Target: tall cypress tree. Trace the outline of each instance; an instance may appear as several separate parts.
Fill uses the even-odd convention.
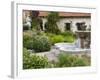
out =
[[[57,23],[59,20],[59,14],[56,12],[50,12],[47,17],[47,23],[45,25],[46,32],[48,32],[58,34],[60,31],[57,25]]]

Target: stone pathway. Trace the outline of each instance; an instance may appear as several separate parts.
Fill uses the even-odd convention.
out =
[[[42,56],[46,56],[47,57],[49,61],[57,61],[57,57],[59,53],[60,53],[62,52],[57,49],[51,49],[50,51],[46,52],[35,53],[37,54],[35,55]],[[73,54],[71,55],[76,55],[80,57],[85,54],[85,55],[90,56],[91,55],[90,52],[89,53],[85,53]],[[35,54],[30,54],[33,55]],[[65,52],[64,51],[64,53],[65,53]],[[67,54],[67,53],[66,52],[66,54]]]
[[[35,55],[42,56],[46,56],[50,62],[51,61],[53,60],[57,61],[57,55],[61,52],[59,50],[55,49],[51,49],[50,51],[46,52],[35,53],[37,54]],[[34,55],[32,52],[31,55]]]

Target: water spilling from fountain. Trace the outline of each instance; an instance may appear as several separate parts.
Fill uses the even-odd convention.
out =
[[[82,52],[83,53],[90,52],[90,31],[77,31],[76,34],[77,34],[77,38],[75,42],[71,43],[57,43],[56,42],[55,47],[61,51],[63,51],[69,53],[78,53]]]

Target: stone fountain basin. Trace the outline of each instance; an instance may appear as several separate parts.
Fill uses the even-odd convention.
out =
[[[56,42],[55,47],[61,51],[71,53],[85,53],[89,52],[90,54],[90,49],[87,49],[77,48],[74,43],[57,43]]]
[[[57,43],[56,42],[55,47],[59,49],[62,48],[75,48],[75,43]]]

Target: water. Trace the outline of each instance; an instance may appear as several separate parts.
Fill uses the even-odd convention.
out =
[[[80,39],[81,38],[78,38],[75,43],[75,47],[77,48],[81,48],[81,43],[79,42],[81,42]]]

